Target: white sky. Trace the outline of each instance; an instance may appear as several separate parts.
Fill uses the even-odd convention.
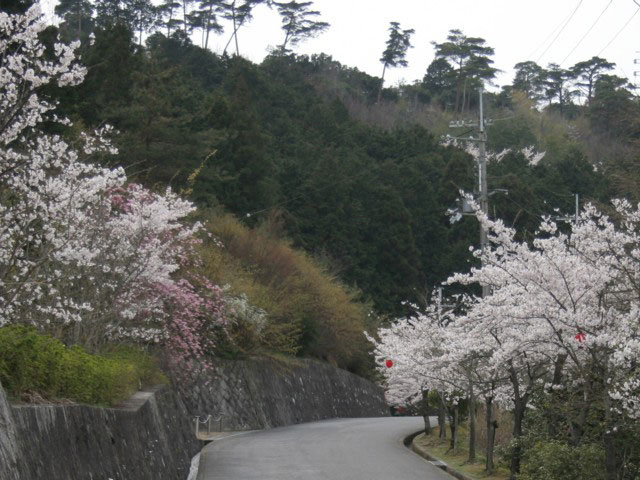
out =
[[[596,54],[618,64],[616,74],[634,80],[634,71],[640,72],[640,7],[632,0],[359,0],[314,0],[314,9],[321,11],[321,19],[330,23],[332,27],[320,36],[300,44],[295,50],[299,54],[326,53],[343,64],[379,77],[382,69],[379,59],[385,46],[389,21],[398,21],[403,29],[413,28],[416,32],[412,38],[412,47],[407,56],[409,67],[388,70],[385,84],[390,85],[403,81],[409,83],[422,78],[435,54],[431,41],[444,42],[449,29],[459,28],[468,36],[482,37],[495,49],[494,66],[505,71],[496,78],[499,85],[510,83],[513,75],[513,64],[530,59],[545,67],[551,61],[567,68]],[[255,11],[254,20],[239,31],[240,54],[255,62],[260,62],[270,47],[281,43],[284,35],[280,29],[280,20],[276,12],[260,5]],[[209,40],[213,51],[221,52],[228,38],[227,33]]]

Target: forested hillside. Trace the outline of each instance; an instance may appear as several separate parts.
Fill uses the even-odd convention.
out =
[[[61,100],[60,110],[86,129],[109,123],[119,132],[113,137],[129,174],[151,187],[169,184],[176,190],[184,189],[189,175],[199,171],[191,196],[201,207],[222,206],[253,227],[271,215],[279,215],[293,244],[324,259],[347,283],[353,285],[384,314],[403,313],[402,301],[419,302],[451,272],[468,269],[468,245],[476,241],[478,226],[471,218],[452,225],[445,211],[455,206],[459,190],[472,191],[476,182],[473,159],[459,148],[440,146],[440,135],[465,133],[447,129],[449,120],[475,117],[478,83],[495,75],[489,46],[454,29],[446,41],[436,44],[436,59],[426,70],[423,82],[385,89],[377,102],[381,80],[332,60],[328,55],[298,56],[288,50],[275,51],[258,66],[238,56],[220,56],[193,44],[182,27],[151,30],[141,44],[134,20],[99,13],[81,31],[72,7],[68,7],[60,31],[69,38],[81,37],[83,62],[90,68],[82,86],[51,93]],[[507,191],[491,197],[492,214],[514,224],[521,231],[533,231],[541,214],[573,214],[575,193],[582,201],[604,201],[617,194],[636,195],[634,174],[629,175],[633,159],[637,158],[638,106],[620,78],[607,75],[607,62],[595,59],[570,71],[545,70],[529,61],[518,65],[514,83],[486,96],[488,116],[495,120],[489,131],[489,149],[497,153],[509,147],[514,151],[489,165],[490,189]],[[547,154],[532,168],[518,151],[526,146]],[[589,81],[588,97],[578,104],[575,92]]]

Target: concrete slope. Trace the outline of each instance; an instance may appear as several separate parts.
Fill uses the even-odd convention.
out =
[[[240,435],[215,442],[202,450],[198,480],[406,480],[451,480],[451,477],[409,450],[403,444],[403,438],[424,426],[420,417],[388,417],[382,418],[340,419],[309,423]]]

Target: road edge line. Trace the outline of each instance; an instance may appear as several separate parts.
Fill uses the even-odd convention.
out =
[[[442,465],[435,465],[459,480],[475,480],[452,468],[450,465],[427,452],[426,450],[416,444],[414,440],[419,435],[424,433],[424,429],[422,429],[406,437],[403,441],[404,445],[410,450],[430,462],[437,462]]]

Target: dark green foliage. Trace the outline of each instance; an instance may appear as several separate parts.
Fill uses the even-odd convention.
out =
[[[12,14],[21,14],[25,12],[35,3],[34,0],[0,0],[0,11]]]
[[[61,27],[64,40],[72,40],[81,39],[86,41],[90,33],[93,29],[94,23],[92,16],[94,11],[94,6],[89,0],[60,0],[54,10],[56,15],[60,17],[64,20]]]
[[[557,110],[561,116],[566,116],[571,119],[576,113],[573,102],[573,98],[577,96],[578,91],[574,89],[571,82],[574,77],[571,70],[561,68],[558,64],[552,63],[548,65],[543,84],[544,84],[546,97],[550,104],[550,108]],[[553,103],[555,99],[558,103]]]
[[[571,70],[572,75],[577,81],[576,85],[583,88],[586,92],[587,103],[590,103],[592,99],[595,87],[595,85],[600,77],[606,72],[611,70],[615,67],[615,63],[611,63],[600,57],[594,56],[590,60],[579,62],[572,67]]]
[[[285,37],[282,44],[278,46],[279,53],[285,53],[289,52],[288,46],[294,46],[306,39],[318,35],[329,28],[329,23],[315,19],[320,16],[320,12],[315,10],[309,10],[313,3],[312,1],[300,2],[294,0],[286,2],[272,2],[277,9],[282,19],[282,29],[285,33]]]
[[[584,444],[577,447],[573,447],[565,443],[551,440],[553,441],[542,441],[535,443],[532,447],[527,449],[522,474],[517,477],[522,480],[582,480],[586,479],[595,480],[605,480],[604,457],[604,452],[601,446],[596,444]]]
[[[478,37],[467,37],[461,30],[451,29],[445,42],[439,43],[433,42],[436,58],[444,60],[452,67],[455,80],[455,97],[454,112],[465,112],[472,104],[472,97],[470,93],[476,90],[483,80],[491,80],[499,70],[491,66],[495,62],[490,58],[494,53],[494,49],[486,44],[485,39]],[[434,67],[433,73],[439,72],[448,76],[444,64],[440,63]]]
[[[279,52],[256,65],[240,57],[221,57],[195,46],[178,30],[169,37],[157,32],[140,48],[128,26],[118,24],[96,30],[96,44],[84,46],[83,58],[90,70],[83,86],[61,92],[62,110],[91,129],[107,121],[121,133],[114,140],[121,153],[118,159],[137,180],[158,188],[168,183],[176,190],[186,189],[188,176],[198,171],[191,198],[204,207],[221,205],[253,227],[276,210],[282,212],[285,231],[294,245],[327,259],[346,282],[358,288],[382,313],[403,314],[402,300],[417,302],[453,272],[467,270],[472,263],[468,248],[478,241],[478,223],[470,216],[451,226],[445,212],[456,204],[460,188],[470,193],[476,185],[476,168],[470,156],[455,148],[443,148],[424,127],[405,125],[385,130],[356,121],[349,115],[353,108],[377,108],[375,101],[381,80],[339,64],[326,55],[300,56]],[[516,152],[489,168],[489,189],[509,189],[509,195],[492,195],[491,213],[516,226],[523,236],[535,229],[542,214],[573,213],[573,194],[578,192],[583,200],[605,200],[610,189],[573,143],[557,134],[543,149],[549,151],[540,166],[533,168]],[[453,30],[445,43],[436,45],[438,55],[421,84],[382,92],[389,102],[436,100],[445,109],[468,109],[477,103],[477,82],[495,75],[491,64],[492,49],[482,40]],[[488,108],[509,120],[495,122],[489,133],[491,150],[518,149],[539,142],[539,124],[533,115],[513,115],[512,89],[488,97]],[[613,112],[610,97],[625,94],[602,74],[596,83],[592,107]],[[631,113],[635,104],[625,97],[628,107]]]
[[[594,95],[588,113],[591,124],[595,131],[611,138],[617,138],[627,140],[640,140],[640,104],[630,91],[630,86],[626,79],[612,75],[601,75],[596,81],[594,87]]]
[[[146,385],[165,381],[150,356],[138,350],[121,348],[104,355],[92,355],[87,353],[78,346],[67,348],[59,341],[49,336],[38,334],[34,328],[23,326],[7,326],[0,329],[0,379],[3,386],[11,396],[19,398],[23,395],[32,396],[36,394],[50,401],[60,399],[68,399],[79,402],[100,405],[113,405],[123,400],[137,390],[140,384]]]
[[[514,66],[516,73],[513,81],[512,88],[524,92],[528,98],[539,100],[544,97],[544,84],[546,76],[545,70],[534,62],[532,61],[519,62]]]

